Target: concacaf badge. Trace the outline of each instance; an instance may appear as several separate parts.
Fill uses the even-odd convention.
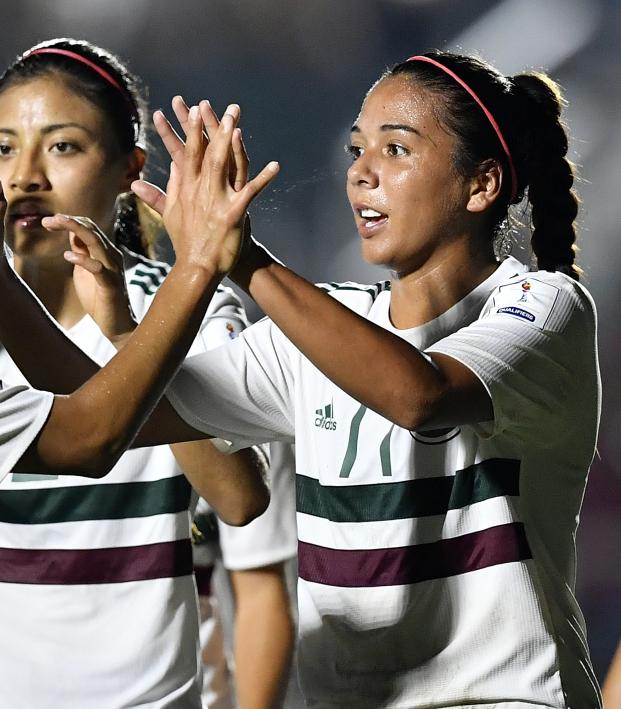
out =
[[[531,283],[527,280],[522,282],[521,286],[522,290],[522,294],[518,302],[526,302],[528,294],[532,287]]]

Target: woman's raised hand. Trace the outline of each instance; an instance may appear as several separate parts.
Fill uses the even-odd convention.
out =
[[[136,325],[129,301],[126,287],[122,252],[114,245],[92,220],[86,217],[58,214],[42,219],[43,226],[50,231],[69,231],[71,250],[64,253],[65,260],[74,265],[73,277],[77,293],[85,310],[96,322],[102,331],[113,343],[120,345]]]
[[[151,184],[139,181],[131,186],[137,195],[163,215],[165,225],[173,243],[177,258],[199,265],[222,277],[234,267],[240,253],[247,210],[250,203],[271,181],[278,172],[278,163],[270,162],[254,179],[248,180],[248,160],[237,124],[241,112],[236,104],[229,105],[220,123],[206,101],[188,110],[178,96],[172,105],[186,136],[185,145],[161,112],[156,112],[154,119],[155,126],[172,159],[171,172],[165,195]]]

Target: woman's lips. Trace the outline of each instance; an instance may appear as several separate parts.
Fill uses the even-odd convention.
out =
[[[362,208],[357,210],[359,220],[357,220],[357,228],[361,237],[367,238],[378,232],[388,221],[388,216],[376,210],[368,208]]]
[[[30,228],[37,227],[37,228],[41,226],[41,221],[44,215],[40,214],[25,214],[21,215],[13,215],[12,219],[16,225],[22,228]]]
[[[23,201],[14,203],[9,207],[8,216],[9,220],[16,225],[22,228],[40,228],[42,217],[49,216],[53,213],[39,202],[32,200],[25,200]]]

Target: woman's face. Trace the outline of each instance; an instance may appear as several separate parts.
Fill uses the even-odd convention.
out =
[[[347,192],[361,239],[363,255],[368,262],[385,266],[402,276],[450,257],[451,246],[466,227],[469,182],[456,174],[452,159],[457,140],[444,129],[437,119],[437,113],[442,107],[432,93],[418,87],[411,79],[396,75],[380,81],[367,96],[351,134],[351,150],[353,161],[347,175]]]
[[[17,256],[36,258],[60,258],[67,245],[67,234],[47,232],[41,225],[41,217],[59,212],[90,217],[110,234],[112,226],[115,200],[119,193],[128,189],[131,178],[128,156],[121,155],[103,112],[88,100],[75,93],[60,76],[51,74],[18,84],[0,94],[0,178],[7,203],[6,235],[7,241]]]

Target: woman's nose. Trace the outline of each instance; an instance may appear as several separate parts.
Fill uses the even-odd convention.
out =
[[[34,154],[24,151],[18,157],[14,164],[14,169],[10,177],[9,183],[9,187],[13,190],[29,193],[39,191],[43,189],[49,184],[39,159]]]
[[[371,188],[378,187],[378,173],[374,165],[372,158],[367,153],[363,153],[353,162],[348,171],[348,180],[352,186],[359,186]]]

